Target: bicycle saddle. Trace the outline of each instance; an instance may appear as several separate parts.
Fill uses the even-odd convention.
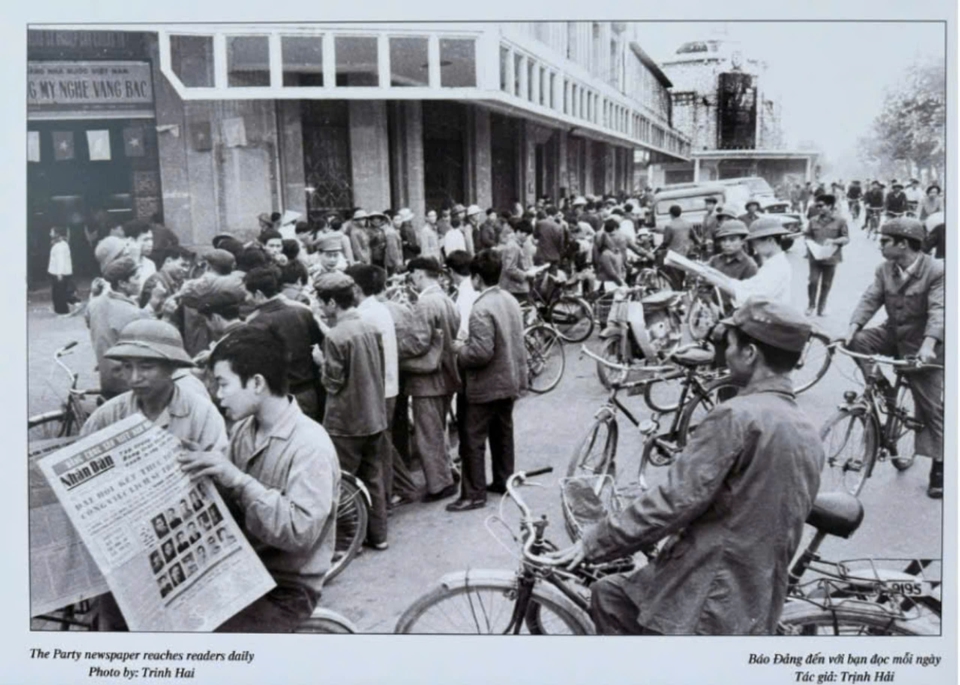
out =
[[[682,366],[691,367],[702,366],[712,364],[715,358],[715,351],[711,348],[705,348],[698,345],[687,345],[676,350],[670,357],[671,361]]]
[[[858,528],[862,522],[864,515],[863,507],[858,498],[845,492],[820,493],[816,498],[812,509],[805,522],[830,535],[845,538],[849,538]]]

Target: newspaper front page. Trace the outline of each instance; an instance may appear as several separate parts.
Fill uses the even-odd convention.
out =
[[[29,504],[31,617],[39,616],[109,591],[106,581],[81,539],[56,495],[37,465],[38,459],[74,442],[77,438],[73,436],[33,442],[29,446]]]
[[[210,631],[273,588],[275,583],[238,527],[210,480],[193,482],[182,472],[176,458],[182,447],[178,439],[137,414],[39,459],[37,463],[90,555],[102,573],[131,631]]]

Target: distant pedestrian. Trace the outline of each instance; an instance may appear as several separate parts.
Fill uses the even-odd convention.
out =
[[[48,270],[52,280],[52,292],[53,308],[56,314],[66,315],[72,313],[72,305],[78,302],[73,283],[73,270],[70,247],[68,242],[66,229],[60,226],[51,228],[50,234],[51,242]]]

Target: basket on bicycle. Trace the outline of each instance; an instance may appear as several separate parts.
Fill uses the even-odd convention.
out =
[[[609,475],[584,475],[560,479],[561,499],[566,530],[572,541],[579,540],[586,528],[603,520],[608,512],[619,512],[622,508],[615,490],[613,477]]]

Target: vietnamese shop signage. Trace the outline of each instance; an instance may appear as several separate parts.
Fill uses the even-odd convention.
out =
[[[48,61],[32,61],[28,63],[27,95],[28,109],[35,111],[115,111],[152,109],[153,99],[151,70],[149,62],[122,61],[58,62]]]

